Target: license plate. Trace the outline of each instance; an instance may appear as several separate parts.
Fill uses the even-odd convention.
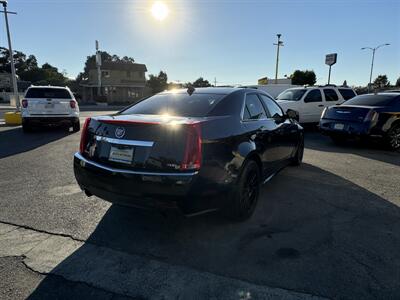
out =
[[[123,163],[127,164],[131,164],[132,163],[133,155],[133,148],[120,148],[111,146],[109,157],[110,162],[111,161]]]
[[[336,123],[338,124],[334,124],[334,129],[339,130],[343,130],[344,128],[344,124]]]
[[[48,103],[46,104],[45,105],[45,109],[50,109],[54,108],[54,104],[52,103]]]

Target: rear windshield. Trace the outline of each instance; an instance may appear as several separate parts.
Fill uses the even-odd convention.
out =
[[[67,89],[59,88],[61,89],[53,88],[31,88],[27,90],[26,98],[42,98],[63,99],[71,99],[72,97],[68,90]]]
[[[352,98],[356,95],[354,91],[350,89],[338,89],[344,100],[348,100]]]
[[[392,100],[397,96],[393,95],[381,95],[377,94],[379,95],[363,95],[357,96],[345,102],[346,105],[356,105],[375,106],[385,106],[389,105]]]
[[[279,100],[285,100],[296,101],[300,100],[307,90],[308,89],[290,89],[281,93],[276,99]]]
[[[120,114],[150,114],[155,115],[166,114],[172,116],[195,117],[205,117],[225,95],[215,94],[194,94],[190,95],[186,93],[166,93],[162,94],[157,94],[138,103],[124,111]]]

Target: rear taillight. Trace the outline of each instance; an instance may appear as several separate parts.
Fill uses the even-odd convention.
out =
[[[86,146],[88,139],[88,127],[90,123],[91,119],[92,118],[88,118],[86,119],[81,132],[81,136],[79,152],[82,154],[84,154]]]
[[[182,161],[180,169],[183,170],[191,170],[195,169],[196,170],[200,169],[202,156],[202,149],[201,128],[200,123],[187,124],[187,135],[186,144],[183,161]]]
[[[77,108],[76,107],[76,101],[75,100],[71,100],[70,103],[70,107],[73,109]]]
[[[364,119],[364,122],[370,121],[372,123],[376,121],[378,117],[378,113],[376,111],[372,110],[370,110],[367,114]]]
[[[28,106],[28,101],[25,99],[23,99],[21,103],[22,103],[22,107],[25,108],[29,107]]]

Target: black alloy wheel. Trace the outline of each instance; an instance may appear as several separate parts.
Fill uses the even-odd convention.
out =
[[[260,189],[260,174],[259,167],[255,161],[249,159],[245,164],[234,189],[228,200],[227,206],[224,211],[226,216],[235,221],[242,221],[246,220],[251,217],[254,211],[259,197]]]
[[[388,141],[389,145],[392,149],[396,151],[400,151],[400,124],[398,124],[391,128],[388,134]]]

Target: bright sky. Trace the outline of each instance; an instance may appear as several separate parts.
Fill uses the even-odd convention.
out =
[[[146,64],[150,74],[165,70],[170,81],[191,81],[201,76],[211,81],[216,77],[218,84],[256,84],[258,78],[265,76],[273,78],[275,73],[276,47],[272,45],[276,40],[276,34],[281,32],[284,45],[281,49],[279,78],[290,74],[296,69],[312,69],[317,73],[318,83],[325,84],[328,76],[328,68],[324,63],[325,54],[338,52],[338,62],[332,69],[332,83],[340,84],[345,80],[351,85],[364,85],[368,82],[372,51],[360,51],[361,47],[390,43],[390,46],[381,48],[376,52],[374,78],[379,74],[387,74],[390,81],[394,83],[400,75],[400,0],[246,0],[186,0],[162,1],[167,5],[169,13],[162,22],[151,15],[151,6],[156,1],[136,0],[9,0],[9,11],[17,11],[19,15],[9,15],[14,48],[36,56],[40,63],[48,62],[61,70],[65,69],[70,77],[76,76],[83,68],[86,56],[94,53],[95,39],[99,39],[101,49],[114,54],[132,56],[138,62]],[[6,45],[4,24],[0,40],[1,47]]]

